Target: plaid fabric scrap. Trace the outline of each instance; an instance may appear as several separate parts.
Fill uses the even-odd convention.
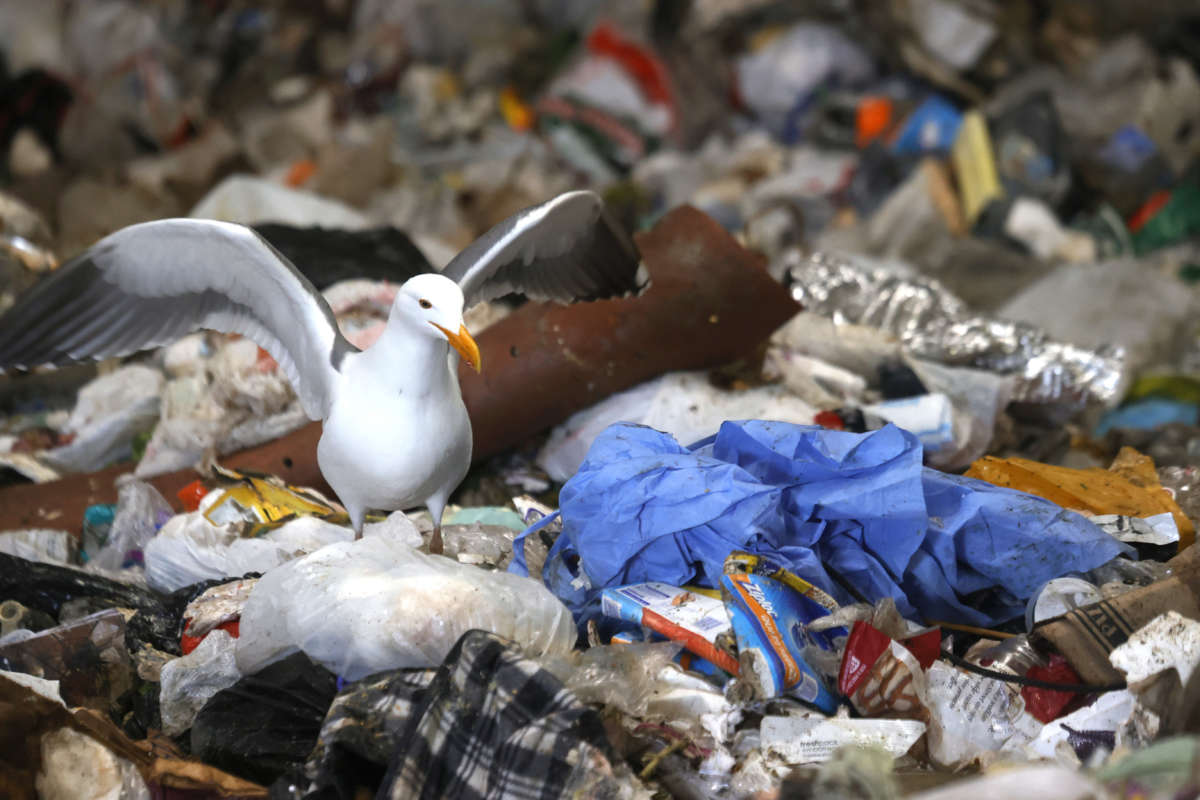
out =
[[[465,633],[447,657],[401,739],[403,750],[393,761],[379,796],[394,800],[449,797],[475,799],[549,800],[566,796],[616,796],[621,791],[613,777],[611,750],[598,712],[582,704],[560,681],[536,662],[523,657],[514,645],[483,630]]]
[[[351,799],[359,786],[378,787],[377,798],[400,800],[441,798],[535,800],[570,797],[582,800],[615,800],[640,794],[637,781],[623,763],[614,758],[598,712],[580,702],[556,677],[522,655],[516,645],[491,633],[475,630],[463,635],[438,670],[398,670],[369,677],[347,687],[331,705],[315,749],[301,773],[283,778],[272,786],[272,797],[281,800]]]

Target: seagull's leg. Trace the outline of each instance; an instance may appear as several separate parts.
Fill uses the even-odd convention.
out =
[[[365,509],[360,507],[347,507],[353,529],[355,533],[354,541],[356,541],[362,538],[364,520],[365,516]]]
[[[426,504],[433,520],[433,534],[429,546],[429,554],[443,555],[444,545],[441,530],[441,522],[446,502],[444,498],[434,497],[436,498],[430,498]]]

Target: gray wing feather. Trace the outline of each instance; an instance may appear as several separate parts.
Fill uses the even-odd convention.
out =
[[[632,293],[641,288],[638,277],[640,258],[633,241],[605,209],[602,199],[591,191],[572,191],[518,213],[494,227],[458,254],[441,272],[461,286],[467,306],[516,291],[533,299],[566,302],[597,299]]]
[[[341,356],[355,349],[341,335],[328,304],[302,274],[264,239],[245,226],[207,220],[175,219],[136,224],[112,234],[61,267],[29,291],[0,320],[0,371],[118,356],[165,344],[200,328],[245,335],[271,353],[294,386],[308,416],[321,420],[328,413]]]

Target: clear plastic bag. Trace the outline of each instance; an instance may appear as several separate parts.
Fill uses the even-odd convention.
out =
[[[91,556],[90,563],[103,570],[119,570],[129,562],[141,561],[141,552],[163,524],[173,516],[172,508],[157,490],[149,484],[141,481],[130,480],[119,487],[117,509],[106,541],[103,547]]]
[[[224,630],[214,630],[190,654],[173,660],[162,668],[161,677],[160,705],[164,732],[170,736],[180,735],[191,727],[196,716],[210,698],[222,690],[234,685],[242,676],[235,662],[235,639]]]
[[[353,538],[353,530],[315,517],[301,517],[257,538],[239,538],[231,525],[213,525],[199,511],[173,517],[145,549],[146,577],[150,586],[160,591],[170,592],[203,580],[240,577],[251,572],[264,572],[335,542],[345,542]],[[396,512],[385,521],[366,525],[366,536],[384,534],[417,547],[421,542],[420,534],[402,512]]]
[[[473,629],[485,630],[515,641],[532,657],[567,653],[576,642],[576,630],[570,613],[541,583],[512,574],[480,570],[442,557],[425,555],[393,537],[368,534],[360,541],[336,543],[266,573],[257,583],[242,613],[236,663],[247,675],[298,650],[350,681],[387,669],[438,666],[462,634]]]

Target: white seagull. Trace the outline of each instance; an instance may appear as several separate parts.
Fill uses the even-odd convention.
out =
[[[416,275],[399,287],[383,335],[363,352],[342,337],[328,303],[286,258],[248,226],[200,219],[170,219],[131,225],[104,238],[33,287],[0,321],[0,372],[125,355],[165,344],[200,328],[245,335],[268,351],[289,378],[309,418],[325,422],[317,453],[320,470],[349,513],[356,537],[360,537],[366,512],[427,506],[436,525],[430,550],[441,552],[441,518],[448,498],[466,474],[471,460],[472,432],[450,347],[478,371],[481,367],[478,347],[463,323],[463,307],[517,291],[533,299],[567,302],[627,294],[639,289],[639,256],[632,241],[607,213],[599,195],[575,190],[511,216],[461,251],[441,272]]]

